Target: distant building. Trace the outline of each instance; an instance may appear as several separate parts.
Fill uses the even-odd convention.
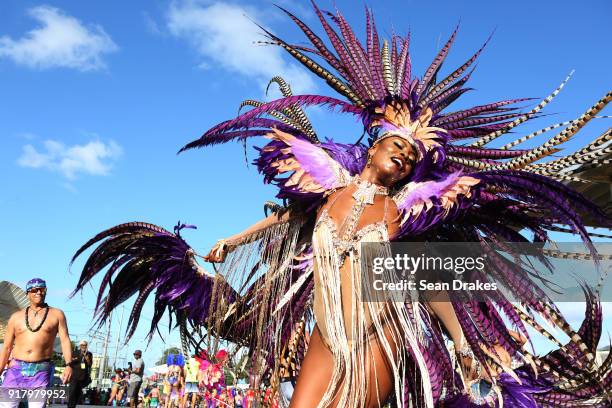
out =
[[[8,320],[13,313],[28,306],[29,302],[26,293],[17,285],[8,281],[0,281],[0,341],[4,340],[6,325]]]
[[[597,350],[596,357],[596,364],[601,365],[605,360],[609,354],[610,352],[610,346],[607,346]]]
[[[596,181],[593,183],[586,183],[578,181],[564,182],[569,186],[583,194],[601,208],[608,216],[612,216],[612,166],[608,165],[602,165],[591,168],[593,163],[587,162],[582,164],[577,164],[561,172],[562,174],[569,175],[585,180]],[[584,223],[589,226],[597,227],[601,226],[600,221],[595,219],[589,214],[582,214]],[[602,150],[611,146],[609,141],[590,151]],[[612,152],[597,158],[601,161],[612,159]]]
[[[111,388],[111,382],[110,378],[112,374],[112,368],[108,364],[108,360],[104,371],[100,385],[98,382],[99,374],[103,356],[99,355],[94,355],[93,358],[91,374],[92,384],[91,382],[90,387],[97,388]]]

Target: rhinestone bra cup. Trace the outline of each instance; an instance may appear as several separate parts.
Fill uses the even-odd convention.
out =
[[[355,251],[360,242],[363,237],[371,232],[380,231],[381,239],[387,229],[386,221],[382,220],[372,224],[368,224],[352,234],[352,238],[349,234],[346,234],[342,237],[339,236],[337,226],[333,219],[329,215],[327,209],[324,209],[320,215],[316,226],[317,230],[321,224],[325,224],[329,229],[334,239],[334,246],[336,253],[344,258],[349,252]]]

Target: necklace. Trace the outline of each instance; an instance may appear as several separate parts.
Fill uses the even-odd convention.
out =
[[[353,193],[353,197],[357,202],[365,204],[374,204],[374,195],[388,195],[388,188],[383,186],[376,185],[366,180],[361,179],[357,174],[353,180],[357,188],[355,192]]]
[[[357,174],[353,179],[356,189],[351,196],[354,198],[355,202],[350,212],[342,224],[340,229],[341,233],[341,238],[346,241],[350,240],[355,231],[360,218],[366,207],[366,206],[374,204],[374,199],[375,195],[388,195],[388,190],[386,187],[377,185],[362,179]]]
[[[45,312],[42,319],[37,327],[33,329],[34,328],[30,327],[29,320],[29,314],[30,306],[27,307],[25,313],[25,323],[28,330],[32,332],[36,332],[40,330],[45,322],[48,315],[49,309],[49,308],[46,304],[44,308]],[[38,309],[40,310],[34,312],[34,316],[36,317],[38,313],[42,309]]]

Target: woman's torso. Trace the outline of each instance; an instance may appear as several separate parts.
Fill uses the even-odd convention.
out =
[[[389,240],[389,230],[397,229],[398,212],[393,200],[386,195],[375,195],[372,204],[365,205],[362,211],[355,211],[356,200],[352,197],[357,188],[350,185],[344,189],[333,193],[319,212],[313,235],[314,275],[315,283],[313,308],[319,331],[324,340],[329,344],[329,329],[326,318],[331,312],[324,304],[325,290],[329,296],[329,286],[339,285],[345,333],[349,342],[356,341],[352,324],[356,306],[360,304],[360,291],[355,288],[360,284],[361,258],[361,244],[365,242],[385,242]],[[371,320],[368,308],[365,308],[365,323],[368,328]],[[330,274],[339,274],[339,277],[325,275]]]

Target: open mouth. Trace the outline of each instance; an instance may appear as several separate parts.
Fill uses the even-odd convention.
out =
[[[397,165],[400,170],[404,168],[405,163],[403,159],[399,157],[395,156],[394,156],[390,158],[392,162]]]

